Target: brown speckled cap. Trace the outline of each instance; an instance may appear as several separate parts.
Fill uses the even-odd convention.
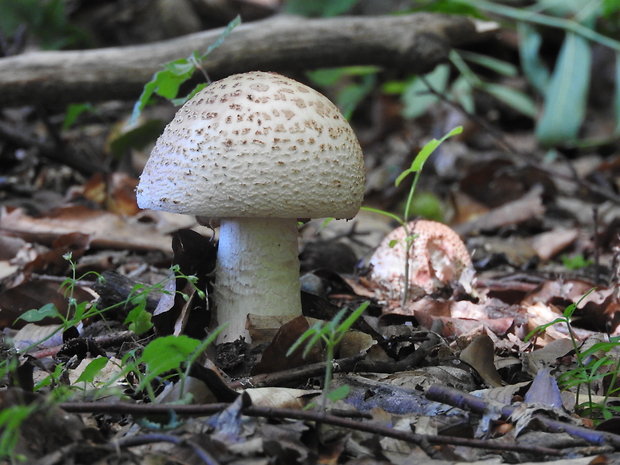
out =
[[[224,218],[237,217],[277,217],[281,218],[324,217],[351,218],[359,211],[364,191],[365,177],[362,152],[354,132],[335,106],[324,96],[307,86],[279,74],[262,72],[251,72],[229,76],[206,87],[183,106],[158,140],[140,178],[137,194],[139,207],[182,213]]]

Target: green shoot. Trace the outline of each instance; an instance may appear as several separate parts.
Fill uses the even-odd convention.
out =
[[[409,259],[414,242],[414,237],[413,232],[409,230],[409,222],[412,210],[415,191],[424,165],[428,159],[433,153],[444,141],[453,136],[462,133],[463,127],[459,126],[450,131],[439,139],[433,139],[425,144],[413,160],[409,168],[405,169],[396,179],[394,184],[398,187],[408,176],[413,175],[413,179],[404,208],[404,212],[402,217],[396,214],[379,209],[368,207],[362,207],[362,210],[380,214],[388,217],[396,221],[405,229],[406,235],[404,275],[404,290],[402,300],[403,305],[408,300],[409,292]]]
[[[620,337],[611,337],[605,342],[597,342],[587,349],[583,351],[575,337],[571,323],[574,313],[584,299],[595,290],[591,289],[576,302],[567,306],[561,316],[546,324],[538,326],[525,337],[526,342],[545,331],[548,327],[558,324],[566,324],[576,357],[577,367],[560,375],[558,379],[559,384],[566,389],[577,385],[577,405],[592,416],[595,411],[600,411],[604,418],[609,418],[620,411],[617,407],[608,405],[607,399],[620,390],[617,380],[620,369],[620,360],[607,354],[620,346]],[[600,404],[593,402],[592,393],[592,386],[594,382],[600,381],[604,378],[608,378],[604,401]],[[580,405],[579,401],[580,386],[586,386],[588,400]]]
[[[342,387],[330,392],[331,383],[333,378],[333,365],[335,349],[342,340],[345,334],[363,313],[370,303],[366,301],[350,314],[347,318],[343,320],[348,310],[345,308],[341,309],[329,322],[319,321],[301,335],[293,345],[287,350],[287,356],[289,356],[306,341],[306,343],[303,353],[303,357],[307,356],[314,346],[321,341],[325,344],[326,355],[325,355],[326,367],[323,386],[324,394],[322,398],[321,409],[325,411],[328,398],[331,400],[336,400],[341,399],[348,394],[348,388]]]
[[[560,257],[562,262],[563,266],[569,270],[576,270],[585,268],[593,264],[592,260],[585,259],[583,255],[578,254],[571,256],[567,255],[563,255]]]
[[[226,27],[219,36],[215,42],[208,47],[204,54],[194,51],[190,56],[172,61],[165,64],[163,69],[155,73],[150,81],[146,83],[140,96],[134,106],[130,122],[134,125],[143,110],[150,102],[153,95],[158,95],[172,101],[178,105],[182,104],[193,96],[200,90],[210,83],[210,79],[204,67],[206,61],[210,54],[223,43],[235,27],[241,23],[241,19],[237,15]],[[195,88],[186,96],[181,98],[177,98],[180,87],[192,77],[197,70],[201,72],[205,79],[206,83],[200,84]]]

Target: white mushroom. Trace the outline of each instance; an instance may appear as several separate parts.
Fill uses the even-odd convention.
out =
[[[420,290],[424,293],[431,294],[450,282],[457,281],[462,277],[469,280],[473,278],[473,265],[466,247],[456,232],[442,223],[428,220],[417,220],[408,223],[407,230],[402,226],[395,229],[385,237],[368,262],[372,265],[370,278],[379,285],[377,295],[379,299],[397,299],[401,297],[405,288],[404,282],[406,247],[408,241],[412,241],[409,257],[409,289]],[[411,239],[407,240],[407,231]]]
[[[295,316],[301,314],[297,236],[297,218],[325,217],[352,218],[359,210],[363,196],[365,179],[362,152],[353,130],[337,109],[327,98],[305,85],[275,73],[251,72],[231,76],[211,84],[196,95],[181,108],[158,140],[140,178],[137,194],[139,207],[212,217],[221,219],[215,289],[218,323],[228,323],[219,341],[232,341],[241,336],[248,337],[245,325],[248,314]]]

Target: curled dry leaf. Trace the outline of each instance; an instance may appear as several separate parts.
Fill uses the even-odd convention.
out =
[[[51,242],[60,236],[71,233],[78,232],[89,235],[91,247],[106,247],[139,250],[160,250],[166,253],[171,253],[170,238],[156,231],[154,225],[142,223],[134,217],[126,217],[103,211],[93,210],[83,206],[67,206],[50,211],[46,215],[35,218],[27,215],[21,208],[3,212],[0,216],[0,230],[13,234],[27,240],[46,242]]]
[[[474,368],[482,378],[486,384],[492,387],[498,387],[504,384],[494,364],[494,344],[490,337],[486,334],[481,334],[472,340],[470,344],[461,352],[460,359],[464,361]]]
[[[447,284],[459,280],[466,270],[473,270],[470,256],[464,244],[456,232],[449,227],[441,223],[427,220],[417,220],[408,223],[407,228],[402,226],[394,230],[384,238],[370,260],[372,267],[370,278],[379,285],[377,292],[379,299],[392,299],[399,298],[404,291],[404,282],[406,247],[412,241],[409,257],[409,289],[421,289],[427,294],[431,294]]]

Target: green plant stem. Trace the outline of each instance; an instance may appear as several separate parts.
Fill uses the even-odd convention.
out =
[[[604,401],[603,399],[603,404],[605,407],[608,403],[608,400],[610,395],[613,391],[617,381],[618,377],[618,373],[620,369],[620,360],[619,358],[616,362],[615,368],[612,372],[612,377],[608,387],[605,392]]]
[[[413,238],[409,239],[413,231],[409,231],[409,227],[408,224],[410,217],[414,194],[421,174],[421,170],[417,170],[415,174],[411,187],[409,191],[405,207],[403,221],[403,225],[406,234],[405,249],[404,283],[404,290],[401,303],[404,306],[408,299],[409,295],[409,290],[410,258],[411,250],[414,246],[414,242]]]
[[[321,408],[322,412],[326,412],[327,400],[327,394],[330,388],[333,376],[334,345],[332,341],[326,341],[326,366],[324,379],[323,394],[321,401]]]
[[[583,373],[587,373],[586,368],[583,362],[581,353],[573,332],[571,323],[570,322],[570,318],[566,317],[565,321],[571,341],[573,348],[575,351],[577,363],[580,369],[583,370]],[[590,382],[589,381],[586,385],[587,392],[590,405],[593,403],[592,398],[592,394]],[[579,405],[579,401],[580,385],[577,386],[576,401],[576,405]]]
[[[486,0],[461,0],[465,3],[475,8],[479,8],[495,14],[516,20],[551,27],[558,28],[575,33],[589,40],[593,41],[610,48],[616,51],[620,51],[620,42],[612,39],[574,21],[567,19],[554,17],[535,12],[520,8],[516,8],[491,2]]]

